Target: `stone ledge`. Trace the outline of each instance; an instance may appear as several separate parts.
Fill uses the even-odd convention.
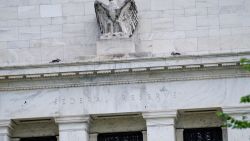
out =
[[[0,120],[0,134],[5,134],[10,135],[13,128],[12,125],[13,127],[12,121],[10,120]]]
[[[139,72],[151,71],[168,70],[174,71],[175,70],[185,70],[213,68],[218,68],[239,66],[239,60],[242,58],[250,58],[250,55],[241,55],[237,56],[213,56],[205,57],[177,58],[179,57],[173,58],[155,58],[138,60],[107,62],[102,62],[91,64],[92,63],[63,64],[37,65],[39,66],[26,66],[0,67],[0,80],[4,80],[9,79],[13,80],[18,79],[44,78],[53,77],[71,76],[88,75],[97,75],[118,73]]]
[[[240,106],[236,107],[237,106],[231,107],[224,107],[222,108],[223,112],[227,113],[228,114],[234,115],[241,114],[250,114],[250,104],[244,104],[244,106]]]

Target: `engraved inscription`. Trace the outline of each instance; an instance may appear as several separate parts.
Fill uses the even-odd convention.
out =
[[[138,93],[134,93],[132,94],[128,92],[130,91],[125,91],[121,94],[118,93],[115,97],[116,97],[118,101],[123,102],[139,102],[139,103],[144,101],[160,103],[158,102],[170,102],[176,99],[177,97],[177,92],[175,91],[170,90],[165,87],[159,88],[158,91],[154,91],[152,92],[144,87],[142,87]],[[81,97],[77,96],[55,98],[53,102],[56,106],[59,102],[62,105],[68,105],[66,104],[72,105],[76,104],[93,103],[103,103],[111,102],[110,98],[111,98],[112,95],[105,97],[99,96],[99,94],[94,95],[90,95],[90,93],[83,93],[85,94]]]

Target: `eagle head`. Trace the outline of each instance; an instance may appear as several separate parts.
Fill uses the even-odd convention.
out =
[[[109,0],[109,8],[112,9],[119,9],[120,7],[118,5],[116,0]]]

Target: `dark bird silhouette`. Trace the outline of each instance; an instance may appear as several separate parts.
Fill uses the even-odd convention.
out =
[[[178,56],[182,54],[177,52],[176,52],[172,52],[171,55],[174,56]]]
[[[57,59],[51,61],[50,63],[59,63],[61,60],[57,58]]]

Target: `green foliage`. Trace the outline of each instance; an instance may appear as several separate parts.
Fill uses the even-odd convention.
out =
[[[250,122],[246,120],[242,119],[243,120],[238,120],[232,117],[227,114],[221,112],[217,112],[217,116],[218,116],[227,122],[224,123],[224,126],[233,128],[242,129],[250,128]]]
[[[241,97],[241,103],[250,103],[250,95],[246,95],[248,96]]]
[[[218,112],[217,115],[219,117],[225,121],[225,125],[223,126],[234,128],[241,129],[250,128],[250,121],[245,120],[243,116],[243,119],[241,120],[239,120],[232,117],[227,114],[226,114],[222,112]],[[240,60],[240,63],[242,67],[246,70],[250,71],[250,59],[249,59],[244,58]],[[243,103],[250,103],[250,95],[246,95],[248,96],[241,97],[241,98],[240,102]]]
[[[248,59],[244,58],[240,60],[240,63],[243,67],[245,69],[249,71],[250,71],[250,59]]]

